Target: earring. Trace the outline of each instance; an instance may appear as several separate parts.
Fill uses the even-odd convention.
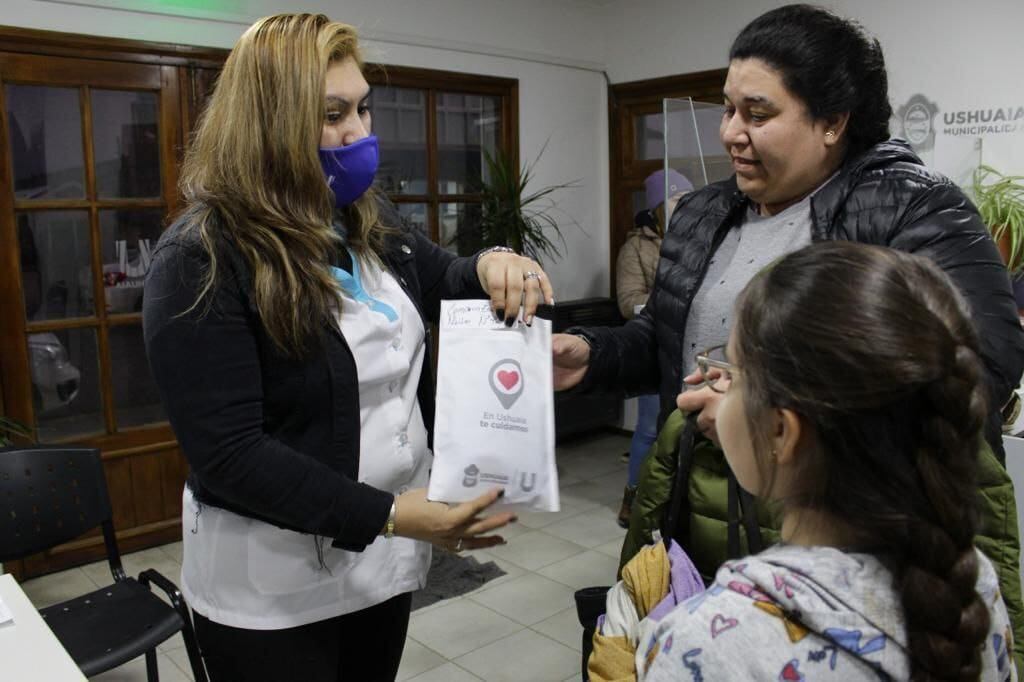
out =
[[[770,456],[772,460],[776,460],[777,458],[777,450],[773,449],[770,454]]]
[[[835,136],[835,132],[833,131],[827,131],[825,134],[826,137],[830,138],[834,138]]]

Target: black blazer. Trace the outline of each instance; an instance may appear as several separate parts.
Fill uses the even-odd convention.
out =
[[[373,541],[385,524],[394,495],[357,482],[360,451],[360,414],[357,368],[350,350],[335,323],[326,324],[321,346],[300,361],[279,353],[264,329],[252,299],[251,273],[237,249],[224,245],[224,268],[208,311],[204,302],[191,312],[184,313],[196,300],[208,258],[194,234],[182,230],[191,217],[187,213],[164,233],[155,250],[146,284],[143,311],[144,338],[152,371],[172,426],[190,466],[188,484],[197,500],[289,529],[334,538],[333,546],[359,552]],[[434,244],[419,231],[405,225],[390,202],[382,202],[382,222],[400,227],[388,240],[384,262],[419,309],[425,325],[438,319],[441,299],[486,297],[476,275],[475,258],[459,258]],[[419,380],[418,397],[425,425],[432,430],[434,401],[429,351]]]

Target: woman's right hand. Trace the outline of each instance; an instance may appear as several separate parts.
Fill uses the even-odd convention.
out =
[[[684,383],[692,388],[681,393],[677,397],[676,404],[681,411],[689,413],[698,412],[696,425],[699,431],[717,446],[721,447],[717,431],[717,411],[724,393],[714,391],[706,385],[705,379],[699,371],[695,371],[684,378]],[[715,385],[723,391],[727,389],[730,381],[721,376],[721,372],[713,369],[709,372],[708,379],[716,381]]]
[[[502,527],[516,520],[515,513],[505,512],[488,516],[480,515],[489,507],[498,501],[504,493],[503,489],[495,488],[468,502],[452,505],[427,500],[425,487],[411,490],[396,497],[395,535],[426,541],[453,551],[481,549],[505,543],[501,536],[484,534]]]
[[[552,334],[553,368],[553,377],[554,389],[558,391],[570,389],[580,383],[589,366],[590,352],[590,345],[580,337],[572,334]]]

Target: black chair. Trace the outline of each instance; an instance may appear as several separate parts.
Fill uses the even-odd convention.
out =
[[[100,525],[114,582],[110,586],[40,610],[42,617],[86,676],[96,675],[145,654],[148,681],[158,681],[156,646],[181,630],[195,681],[207,681],[187,606],[175,584],[153,569],[143,571],[136,580],[125,575],[113,528],[111,507],[99,451],[95,449],[59,447],[31,447],[27,448],[0,448],[0,502],[4,511],[0,515],[0,561],[16,560],[65,543]],[[153,584],[167,594],[171,607],[150,590]]]
[[[571,437],[609,427],[617,427],[621,422],[624,392],[617,388],[595,387],[584,391],[577,387],[571,390],[556,392],[555,397],[556,442],[560,443]],[[551,309],[552,332],[562,332],[571,327],[620,326],[624,323],[615,300],[608,298],[587,298],[557,302]]]

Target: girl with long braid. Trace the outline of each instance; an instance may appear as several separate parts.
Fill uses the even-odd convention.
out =
[[[987,409],[978,342],[967,306],[947,276],[927,259],[879,247],[846,242],[824,242],[793,253],[757,275],[740,294],[724,362],[701,356],[697,362],[705,384],[724,393],[717,417],[725,456],[742,487],[778,506],[783,543],[756,555],[724,563],[709,590],[687,601],[659,623],[645,623],[637,652],[638,677],[649,680],[711,679],[1016,680],[1010,625],[991,562],[975,548],[978,494],[975,480],[978,446]]]

